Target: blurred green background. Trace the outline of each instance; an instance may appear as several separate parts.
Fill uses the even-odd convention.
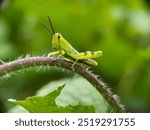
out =
[[[52,38],[47,30],[38,22],[41,21],[47,25],[48,25],[47,15],[51,17],[55,31],[61,33],[78,51],[97,50],[103,50],[103,56],[94,60],[98,61],[98,66],[92,68],[96,74],[101,75],[103,81],[107,83],[112,89],[112,91],[120,96],[122,102],[126,107],[128,112],[150,112],[150,4],[149,0],[69,0],[12,0],[0,0],[0,60],[4,61],[8,61],[16,59],[21,56],[25,56],[26,54],[35,55],[46,55],[52,50],[51,45],[51,40]],[[52,81],[68,77],[73,74],[67,71],[61,71],[55,68],[50,71],[25,71],[24,73],[20,73],[5,80],[0,81],[0,112],[7,112],[13,105],[6,100],[11,97],[19,99],[22,99],[35,94],[37,90],[49,82]]]

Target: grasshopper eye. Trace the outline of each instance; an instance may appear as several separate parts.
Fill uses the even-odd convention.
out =
[[[59,40],[60,38],[60,34],[58,32],[57,37]]]

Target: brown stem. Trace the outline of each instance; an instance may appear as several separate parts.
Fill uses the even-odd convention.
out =
[[[0,64],[0,76],[2,76],[10,72],[12,72],[23,68],[27,68],[35,65],[38,66],[42,66],[46,65],[62,67],[67,69],[72,70],[72,63],[65,60],[52,57],[30,57],[26,58],[20,59],[17,60],[2,64],[1,66]],[[108,86],[99,79],[98,79],[96,75],[90,72],[89,70],[82,66],[77,64],[75,64],[74,67],[74,71],[89,81],[99,92],[105,99],[111,107],[112,108],[114,112],[125,112],[125,110],[124,106],[120,103],[119,99],[115,94],[114,96],[108,87]]]

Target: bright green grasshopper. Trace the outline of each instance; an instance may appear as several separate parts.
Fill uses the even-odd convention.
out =
[[[51,29],[50,29],[45,25],[43,24],[51,34],[53,36],[52,41],[52,48],[56,50],[57,51],[48,54],[48,56],[55,56],[53,55],[63,56],[64,58],[65,59],[69,61],[74,61],[74,64],[73,65],[78,61],[82,63],[84,63],[88,65],[95,66],[98,64],[97,62],[91,59],[91,58],[95,58],[101,56],[102,56],[102,51],[95,51],[93,52],[89,51],[83,52],[79,52],[75,49],[73,48],[71,44],[68,44],[70,43],[66,41],[60,33],[55,33],[54,29],[52,25],[52,23],[50,19],[50,17],[48,17],[49,22]]]

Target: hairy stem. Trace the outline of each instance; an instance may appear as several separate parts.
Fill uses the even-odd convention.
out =
[[[0,64],[0,76],[2,76],[10,72],[12,72],[23,68],[27,68],[35,65],[38,66],[50,65],[51,66],[56,66],[64,68],[71,70],[72,70],[72,63],[65,60],[52,57],[29,57],[27,58],[19,59],[17,60],[2,64],[1,66]],[[74,71],[89,81],[99,92],[105,99],[111,107],[112,108],[114,112],[125,112],[125,110],[124,106],[120,103],[119,98],[115,95],[113,95],[109,88],[99,79],[98,79],[96,75],[90,72],[89,70],[82,66],[77,64],[75,64],[74,67]]]

